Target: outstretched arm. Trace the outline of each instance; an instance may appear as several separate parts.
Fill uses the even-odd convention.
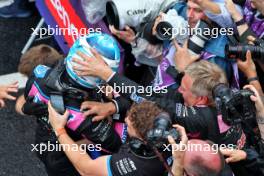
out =
[[[87,153],[83,153],[82,149],[79,147],[76,148],[77,144],[72,140],[66,132],[64,128],[66,124],[69,113],[67,110],[64,115],[61,115],[56,112],[49,102],[48,107],[49,115],[49,119],[52,126],[56,133],[58,139],[60,143],[60,145],[65,145],[70,147],[63,147],[65,153],[74,166],[78,171],[81,175],[85,175],[106,176],[108,175],[107,166],[107,158],[110,156],[105,156],[97,158],[98,159],[92,160],[91,158]]]

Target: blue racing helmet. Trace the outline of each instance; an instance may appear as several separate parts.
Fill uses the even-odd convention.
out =
[[[117,41],[110,35],[109,34],[101,33],[91,33],[76,40],[74,44],[71,48],[68,55],[65,59],[66,63],[66,68],[67,72],[72,79],[81,86],[88,88],[94,88],[98,86],[103,82],[100,78],[91,76],[79,76],[74,72],[72,67],[78,65],[71,60],[74,58],[82,60],[84,60],[79,56],[77,55],[77,51],[81,51],[82,52],[88,56],[92,57],[93,56],[90,50],[92,48],[94,48],[102,57],[107,64],[111,67],[114,72],[118,71],[118,69],[120,61],[120,52]]]

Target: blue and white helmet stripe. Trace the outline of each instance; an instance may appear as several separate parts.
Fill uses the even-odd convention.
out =
[[[107,64],[111,67],[113,71],[118,71],[118,69],[120,61],[120,51],[118,45],[116,41],[113,37],[108,34],[102,33],[93,33],[86,36],[80,37],[74,44],[71,48],[67,57],[65,60],[66,62],[66,68],[67,72],[73,80],[74,80],[80,85],[87,88],[94,88],[102,83],[102,80],[96,77],[90,76],[79,76],[74,72],[72,67],[78,64],[72,62],[73,57],[74,58],[82,60],[82,58],[77,55],[77,51],[80,51],[91,57],[93,56],[90,50],[92,48],[97,49],[96,50],[102,57]]]

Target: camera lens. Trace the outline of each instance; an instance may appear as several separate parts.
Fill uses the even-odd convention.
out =
[[[170,128],[172,124],[169,116],[167,113],[160,113],[156,118],[154,122],[154,128],[161,129],[165,131],[166,131]]]
[[[225,55],[230,58],[233,59],[238,59],[238,58],[242,60],[243,62],[245,59],[245,54],[247,53],[243,53],[243,47],[240,45],[236,46],[226,45],[225,48]]]
[[[252,48],[249,49],[245,48],[245,50],[250,50],[252,54],[252,58],[255,59],[261,59],[264,63],[264,48],[259,46],[252,46],[248,45]]]
[[[224,103],[228,103],[229,101],[232,97],[232,93],[231,89],[226,85],[224,84],[220,84],[218,85],[214,88],[212,94],[213,92],[213,97],[216,98],[220,98]]]
[[[264,48],[260,47],[261,46],[245,45],[240,45],[234,46],[230,45],[226,45],[225,50],[225,52],[226,56],[232,59],[242,59],[240,60],[245,61],[246,59],[246,54],[248,50],[251,52],[253,60],[254,59],[263,59],[264,57]]]
[[[171,40],[172,38],[172,32],[173,26],[169,23],[165,21],[162,21],[164,22],[160,22],[157,26],[156,28],[157,34],[157,38],[161,40]]]
[[[204,32],[207,29],[211,29],[209,25],[205,22],[201,20],[197,23],[197,24],[194,30],[195,34],[188,40],[188,47],[191,54],[195,55],[199,55],[203,51],[205,43],[209,40],[210,40],[211,36],[210,33],[208,34]]]
[[[149,22],[144,25],[142,29],[143,29],[142,32],[142,37],[148,41],[149,43],[154,45],[158,44],[162,44],[163,42],[162,40],[158,39],[156,35],[152,35],[152,29],[154,25],[155,21],[151,21],[153,22]]]

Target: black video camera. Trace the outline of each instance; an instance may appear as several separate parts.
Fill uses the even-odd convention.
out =
[[[251,52],[253,60],[254,59],[260,59],[264,64],[264,40],[260,39],[256,39],[256,41],[254,42],[256,46],[252,45],[246,45],[242,44],[234,45],[226,45],[225,50],[225,52],[226,56],[232,59],[240,59],[243,61],[247,60],[246,59],[246,54],[248,50]]]
[[[240,90],[236,92],[234,92],[225,84],[218,84],[213,90],[213,95],[216,105],[217,109],[221,112],[223,120],[226,124],[230,125],[234,125],[250,119],[252,119],[256,117],[256,112],[255,105],[253,101],[251,101],[250,96],[255,94],[252,91],[248,90]]]
[[[170,118],[168,114],[164,112],[163,112],[159,114],[154,121],[153,129],[150,130],[147,134],[147,141],[150,145],[155,147],[158,149],[162,149],[163,145],[168,143],[168,137],[169,135],[172,136],[175,141],[179,143],[180,141],[180,135],[178,131],[174,128],[172,127],[172,123]]]

